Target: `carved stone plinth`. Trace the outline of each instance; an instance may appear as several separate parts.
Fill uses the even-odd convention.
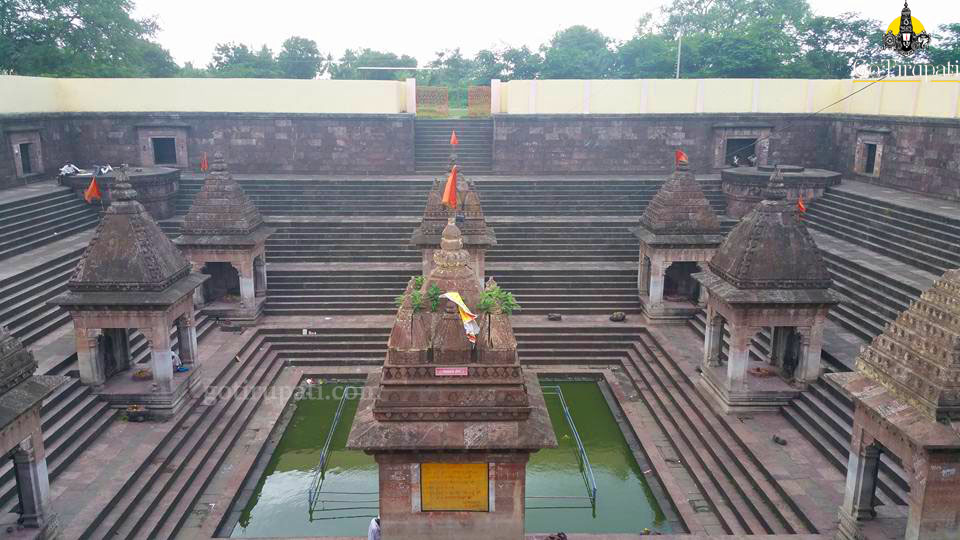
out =
[[[129,168],[128,181],[136,192],[136,200],[141,203],[155,220],[170,219],[176,214],[176,198],[179,185],[181,172],[177,169],[162,167]],[[111,193],[116,183],[116,171],[102,175],[96,175],[97,183],[103,198],[103,205],[108,206],[114,198]],[[72,188],[81,198],[91,181],[92,175],[82,174],[65,178],[64,184]]]
[[[738,167],[721,170],[722,189],[726,197],[728,215],[735,218],[741,218],[750,212],[763,198],[762,192],[775,166],[761,165],[755,167]],[[821,197],[828,187],[840,184],[842,176],[839,172],[788,165],[779,165],[783,175],[784,187],[787,200],[795,203],[801,195],[806,203]]]

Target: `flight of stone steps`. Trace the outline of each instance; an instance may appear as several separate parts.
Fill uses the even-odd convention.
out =
[[[839,190],[830,189],[827,194],[810,205],[805,217],[810,227],[932,273],[938,276],[948,269],[960,267],[960,214],[955,219],[897,205],[884,200],[879,192],[876,197],[868,197]]]
[[[488,173],[492,171],[493,140],[493,120],[488,119],[446,119],[442,120],[426,119],[416,119],[414,129],[415,169],[418,174],[446,172],[449,168],[450,145],[451,133],[455,130],[460,143],[456,149],[459,163],[464,171],[469,171],[474,174]]]
[[[0,260],[15,256],[81,231],[95,227],[99,220],[99,205],[88,205],[77,197],[70,188],[63,187],[47,192],[9,202],[0,203]]]
[[[824,378],[820,378],[781,411],[788,421],[840,471],[845,474],[848,462],[853,420],[853,403],[841,390]],[[908,476],[898,459],[892,452],[884,451],[881,460],[881,467],[879,472],[877,497],[880,504],[905,505],[909,489]],[[767,362],[769,358],[770,333],[764,330],[751,342],[750,355],[752,361]],[[847,367],[832,357],[825,348],[822,358],[826,372],[847,371]],[[688,324],[699,338],[703,339],[705,324],[705,314],[701,311]],[[725,329],[721,346],[721,359],[725,361],[728,348],[729,332]]]
[[[291,217],[287,221],[294,222],[294,217],[309,218],[336,217],[344,219],[357,216],[378,217],[408,217],[419,222],[432,181],[423,178],[328,180],[266,178],[244,178],[237,180],[263,215],[277,222],[278,216]],[[542,179],[503,179],[495,177],[483,177],[476,182],[486,216],[625,216],[632,225],[657,191],[665,179],[635,178],[610,179],[589,177]],[[203,183],[203,176],[185,173],[180,184],[176,203],[177,215],[185,215]],[[725,202],[719,180],[701,180],[701,185],[714,210],[720,214],[725,213]]]

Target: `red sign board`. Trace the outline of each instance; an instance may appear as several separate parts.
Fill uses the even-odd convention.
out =
[[[435,367],[435,376],[440,377],[463,377],[468,376],[468,367]]]

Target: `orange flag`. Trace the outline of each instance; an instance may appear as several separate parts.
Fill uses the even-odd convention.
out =
[[[683,150],[676,150],[675,154],[676,164],[679,164],[684,163],[684,164],[688,163],[688,157]]]
[[[455,164],[451,169],[443,192],[442,203],[452,209],[455,209],[457,205],[457,167]]]
[[[206,152],[204,152],[203,155],[202,160],[201,158],[200,168],[202,172],[207,172],[209,168],[208,158]]]
[[[806,212],[806,207],[803,200],[802,195],[799,195],[797,203],[797,210],[802,214]]]
[[[458,145],[458,139],[456,135],[455,130],[453,130],[451,134],[450,143],[452,145]]]
[[[101,194],[97,183],[95,177],[93,177],[88,187],[84,193],[84,197],[85,201],[89,204],[94,199],[102,200]]]

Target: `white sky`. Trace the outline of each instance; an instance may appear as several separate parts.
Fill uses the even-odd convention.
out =
[[[136,16],[157,16],[161,29],[157,40],[171,52],[178,64],[191,61],[199,68],[207,64],[217,43],[233,41],[259,48],[264,43],[277,53],[284,38],[297,35],[315,40],[322,53],[331,53],[337,59],[345,49],[363,47],[416,56],[421,65],[434,58],[437,50],[459,47],[468,56],[481,49],[506,45],[537,47],[548,40],[556,31],[575,24],[585,24],[616,40],[628,40],[634,33],[637,20],[645,11],[659,15],[664,0],[580,0],[391,0],[136,0]],[[902,0],[809,0],[815,13],[829,16],[851,11],[883,21],[885,25],[900,15]],[[931,30],[944,23],[960,22],[960,0],[910,0],[913,15]]]

